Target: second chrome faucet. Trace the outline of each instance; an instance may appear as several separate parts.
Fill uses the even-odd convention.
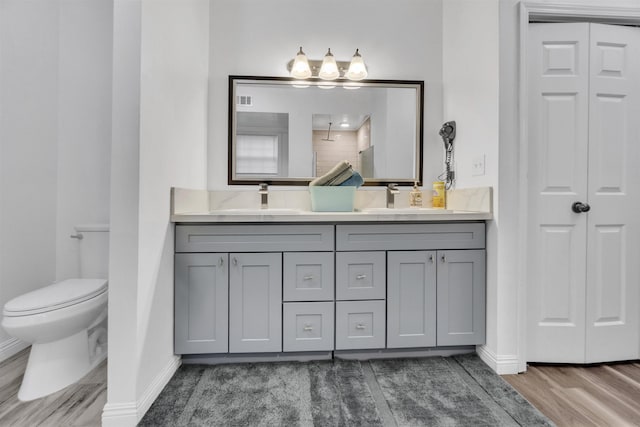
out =
[[[387,208],[391,209],[394,208],[395,196],[397,194],[400,192],[395,183],[392,183],[388,185],[386,193],[387,197]]]

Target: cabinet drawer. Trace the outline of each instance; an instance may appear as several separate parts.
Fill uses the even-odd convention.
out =
[[[272,252],[295,251],[305,252],[312,251],[334,251],[334,234],[332,225],[176,225],[176,252]]]
[[[337,301],[336,306],[336,350],[359,349],[367,349],[384,348],[386,331],[385,324],[385,301]]]
[[[284,253],[283,258],[283,301],[324,301],[333,300],[334,296],[334,257],[333,252],[305,252],[301,253]]]
[[[312,303],[283,303],[283,351],[330,351],[334,349],[334,306],[333,302],[316,302]]]
[[[336,300],[344,300],[384,299],[386,294],[386,259],[385,252],[378,251],[376,252],[340,252],[336,253]]]
[[[485,245],[485,223],[426,223],[424,224],[372,224],[336,225],[336,249],[344,251],[353,250],[427,250],[450,249],[483,249]]]

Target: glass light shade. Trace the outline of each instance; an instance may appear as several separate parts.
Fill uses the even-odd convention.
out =
[[[336,61],[333,55],[329,49],[323,60],[318,76],[322,79],[327,80],[334,80],[338,78],[340,74],[338,68]]]
[[[297,79],[305,79],[311,77],[312,73],[309,65],[308,60],[305,54],[302,50],[301,46],[300,49],[294,60],[291,70],[291,76]]]
[[[365,65],[361,55],[359,54],[359,50],[357,49],[350,63],[349,68],[345,76],[350,80],[361,80],[367,77],[368,73]]]

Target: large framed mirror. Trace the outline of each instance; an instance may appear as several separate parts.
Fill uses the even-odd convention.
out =
[[[393,182],[402,185],[422,184],[423,166],[423,123],[424,81],[366,80],[355,82],[339,80],[330,82],[318,79],[300,80],[277,77],[229,76],[229,123],[228,184],[233,185],[249,185],[263,183],[274,185],[306,185],[313,179],[324,174],[340,161],[347,160],[363,177],[366,185],[386,185]]]

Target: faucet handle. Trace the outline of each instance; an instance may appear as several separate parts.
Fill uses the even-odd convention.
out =
[[[391,183],[389,184],[388,185],[388,190],[391,192],[399,192],[399,189],[397,188],[398,184],[396,183]]]
[[[268,191],[268,184],[266,183],[260,183],[259,186],[259,192],[263,193]]]

